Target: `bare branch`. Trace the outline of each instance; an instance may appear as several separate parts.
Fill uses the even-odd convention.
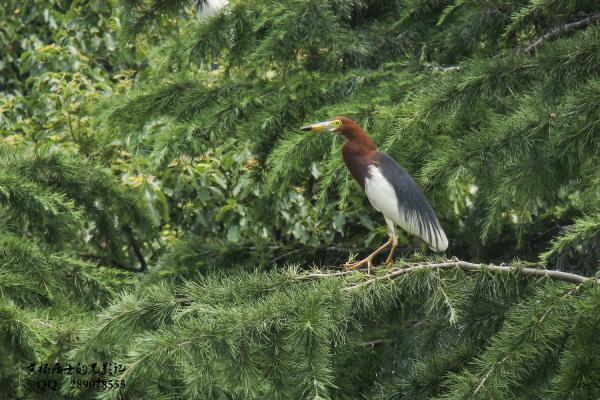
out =
[[[352,274],[352,273],[356,271],[340,271],[336,272],[328,272],[306,273],[298,276],[296,279],[303,280],[307,280],[319,278],[330,277],[343,276]]]
[[[365,281],[348,286],[343,290],[353,290],[370,285],[378,281],[395,279],[403,275],[419,270],[427,269],[440,270],[458,268],[468,272],[479,271],[483,270],[493,272],[519,272],[528,275],[541,277],[546,276],[555,280],[578,284],[584,283],[591,279],[600,282],[597,278],[590,278],[562,271],[550,270],[545,269],[540,264],[540,268],[500,265],[486,264],[480,264],[457,260],[449,260],[441,262],[425,262],[409,263],[400,268],[395,268],[389,269],[385,275],[373,277]],[[357,271],[338,271],[330,273],[322,272],[316,272],[308,273],[298,276],[297,279],[317,279],[331,277],[338,277],[351,275],[357,273]]]
[[[527,46],[518,50],[528,54],[532,52],[542,45],[546,41],[553,39],[562,35],[576,30],[585,28],[599,20],[600,20],[600,13],[595,14],[591,15],[584,19],[574,22],[554,27],[545,33]]]

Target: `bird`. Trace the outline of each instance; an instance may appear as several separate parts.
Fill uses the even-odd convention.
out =
[[[350,118],[340,116],[329,120],[304,126],[299,130],[320,133],[338,133],[346,139],[341,149],[342,157],[350,173],[364,190],[369,201],[375,210],[383,214],[390,234],[389,240],[361,261],[341,265],[346,269],[355,269],[367,265],[367,273],[370,274],[374,258],[391,245],[391,249],[385,263],[386,267],[393,265],[393,258],[398,247],[397,226],[408,232],[421,238],[433,251],[442,252],[448,248],[448,239],[432,207],[426,197],[407,171],[402,167],[388,154],[377,151],[374,143],[364,130]]]

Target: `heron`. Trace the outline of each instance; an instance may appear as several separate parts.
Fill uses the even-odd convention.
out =
[[[367,272],[370,274],[374,258],[391,245],[391,249],[385,262],[386,267],[391,266],[398,246],[397,225],[407,232],[422,238],[433,251],[442,252],[448,248],[448,239],[432,207],[426,197],[407,171],[402,167],[389,155],[382,152],[378,152],[372,140],[359,125],[347,117],[341,116],[329,120],[301,127],[300,130],[322,133],[337,133],[342,135],[345,141],[342,147],[342,157],[350,173],[364,190],[369,201],[375,210],[383,214],[390,234],[390,239],[361,261],[343,264],[344,269],[355,269],[367,265]]]

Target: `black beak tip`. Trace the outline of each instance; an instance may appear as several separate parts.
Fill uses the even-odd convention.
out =
[[[312,129],[311,126],[304,126],[299,129],[302,131],[310,131]]]

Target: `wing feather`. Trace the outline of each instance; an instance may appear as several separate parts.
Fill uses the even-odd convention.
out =
[[[378,166],[373,165],[369,166],[369,173],[364,185],[367,195],[372,205],[402,228],[407,231],[420,237],[435,251],[445,251],[448,246],[448,240],[429,202],[421,190],[405,169],[400,166],[396,161],[387,154],[378,152],[377,156]]]

